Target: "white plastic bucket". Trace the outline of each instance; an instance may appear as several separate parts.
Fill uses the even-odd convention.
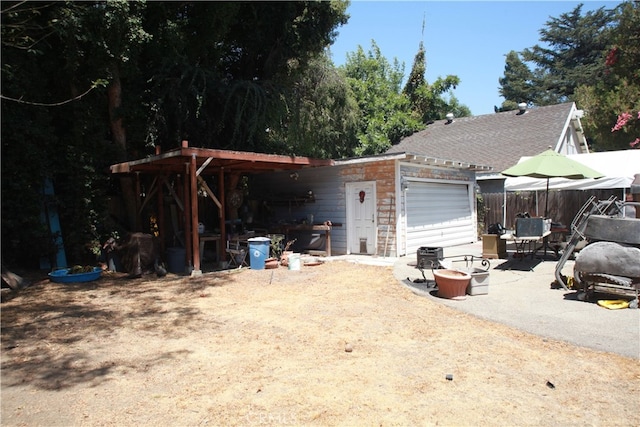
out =
[[[288,260],[288,269],[291,270],[300,270],[301,266],[301,261],[300,254],[294,254],[296,253],[289,255]]]

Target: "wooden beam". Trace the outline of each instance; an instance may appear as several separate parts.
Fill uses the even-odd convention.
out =
[[[208,185],[204,179],[200,176],[198,176],[198,182],[202,185],[205,190],[205,191],[211,198],[218,208],[219,210],[222,209],[222,205]]]
[[[136,222],[133,228],[137,231],[142,231],[142,224],[140,216],[140,208],[141,204],[140,199],[141,190],[139,173],[135,173],[135,183],[136,189],[135,204],[136,212],[139,212],[136,216]]]
[[[189,188],[190,185],[189,174],[190,163],[185,163],[184,166],[183,191],[184,215],[184,241],[186,257],[185,267],[192,267],[192,245],[191,222],[191,200]]]
[[[336,163],[332,160],[259,153],[189,147],[181,147],[164,153],[160,153],[141,159],[115,164],[110,166],[111,173],[128,173],[137,171],[154,172],[170,170],[177,173],[181,172],[183,163],[188,160],[194,154],[198,160],[205,159],[212,159],[216,161],[217,167],[213,170],[224,167],[228,170],[232,169],[247,173],[281,169],[296,169],[307,166],[315,167],[320,166],[328,166]],[[208,167],[212,160],[209,160]]]
[[[219,181],[218,185],[219,189],[221,205],[219,218],[220,220],[219,227],[220,225],[221,242],[220,247],[226,246],[227,237],[226,236],[226,229],[225,225],[226,221],[225,212],[225,191],[224,168],[221,168],[219,172]]]
[[[204,169],[210,164],[213,159],[212,157],[208,157],[198,169],[196,173],[196,174],[199,178],[201,174]]]
[[[167,180],[165,178],[164,183],[165,185],[176,202],[176,203],[180,209],[184,212],[185,209],[183,204],[179,197],[176,193],[174,189],[169,184]]]
[[[148,194],[145,195],[145,198],[140,207],[137,215],[141,215],[142,211],[147,203],[149,202],[158,189],[156,186],[157,181],[158,177],[156,175],[153,180],[149,190]]]
[[[164,260],[164,255],[166,248],[166,233],[164,207],[164,200],[162,188],[163,182],[166,178],[163,176],[159,176],[158,187],[159,190],[157,194],[157,209],[158,211],[156,216],[159,236],[159,242]]]
[[[189,165],[190,198],[191,199],[190,203],[191,207],[190,209],[191,225],[191,248],[193,264],[193,269],[192,274],[201,274],[201,270],[199,248],[199,232],[198,228],[199,224],[198,217],[198,205],[196,165],[196,155],[194,154],[191,158]]]

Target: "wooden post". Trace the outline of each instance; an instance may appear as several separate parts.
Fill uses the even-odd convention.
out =
[[[157,206],[157,218],[156,218],[158,229],[160,249],[161,249],[164,260],[164,255],[166,248],[166,232],[164,212],[164,184],[166,177],[163,175],[158,175],[158,183]]]
[[[142,228],[141,214],[140,209],[141,205],[140,196],[141,192],[140,177],[140,173],[136,171],[135,176],[135,184],[136,188],[135,203],[135,210],[136,212],[134,228],[137,231],[143,231]]]
[[[199,234],[198,227],[199,223],[198,218],[198,206],[197,183],[196,169],[197,167],[196,156],[194,153],[190,160],[189,174],[191,206],[190,210],[191,224],[191,245],[193,261],[193,270],[192,274],[201,274],[199,246]]]
[[[185,172],[183,182],[183,190],[184,222],[184,241],[186,257],[185,267],[190,268],[192,265],[192,246],[191,242],[192,238],[191,229],[191,200],[189,188],[189,172],[190,164],[185,162]]]
[[[224,169],[225,168],[221,167],[219,173],[219,181],[218,185],[219,193],[219,200],[222,206],[219,210],[220,212],[220,224],[219,222],[220,227],[221,241],[220,246],[221,248],[226,247],[226,218],[225,214],[226,208],[225,203],[226,205],[224,174]]]

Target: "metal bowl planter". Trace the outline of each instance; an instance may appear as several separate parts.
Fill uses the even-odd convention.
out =
[[[94,267],[92,271],[88,272],[76,273],[75,274],[70,272],[71,269],[64,269],[56,270],[48,274],[51,281],[57,283],[72,283],[87,282],[96,280],[101,276],[102,269],[98,267]]]
[[[467,288],[471,279],[471,275],[462,271],[447,269],[438,269],[432,271],[438,288],[438,296],[447,299],[462,300],[466,299]]]

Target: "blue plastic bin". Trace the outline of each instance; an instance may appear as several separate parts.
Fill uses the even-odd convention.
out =
[[[265,261],[268,257],[270,248],[270,244],[271,240],[265,237],[257,237],[248,239],[249,244],[250,266],[251,269],[260,270],[265,268]]]
[[[167,250],[167,263],[168,271],[172,273],[179,274],[185,274],[186,252],[185,248],[179,247],[168,247]]]

